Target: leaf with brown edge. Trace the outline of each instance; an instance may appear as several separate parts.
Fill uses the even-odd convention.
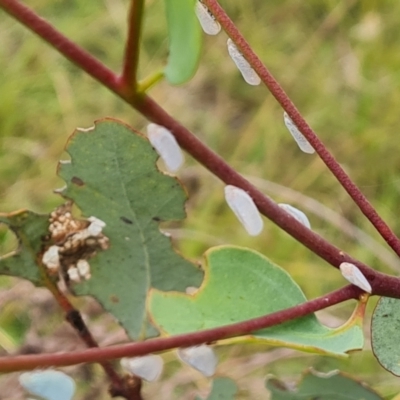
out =
[[[59,164],[59,175],[65,180],[67,187],[60,193],[65,197],[73,200],[86,218],[93,216],[107,223],[103,231],[109,240],[109,248],[90,259],[91,278],[76,284],[71,288],[76,295],[90,295],[96,298],[122,325],[133,340],[149,336],[147,314],[145,306],[148,291],[152,287],[162,290],[174,290],[183,291],[189,286],[199,286],[203,275],[200,269],[175,252],[170,241],[159,229],[159,221],[180,220],[185,217],[184,204],[186,200],[186,193],[178,180],[159,171],[156,165],[158,156],[147,139],[119,121],[107,119],[96,122],[94,129],[74,131],[65,149],[71,155],[71,162]]]

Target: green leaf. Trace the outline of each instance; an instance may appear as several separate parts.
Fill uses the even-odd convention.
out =
[[[212,388],[211,392],[207,398],[207,400],[233,400],[238,391],[236,383],[232,380],[228,378],[217,378],[213,380]],[[202,400],[197,395],[196,400]]]
[[[44,239],[48,233],[49,215],[39,215],[26,210],[23,210],[8,214],[0,214],[0,223],[4,223],[14,232],[18,239],[19,243],[18,249],[9,254],[0,257],[0,274],[14,276],[26,279],[38,286],[42,285],[42,281],[39,268],[36,261],[44,243]]]
[[[381,365],[386,369],[395,375],[400,376],[400,348],[399,344],[400,332],[400,300],[391,298],[382,297],[377,304],[372,317],[371,326],[371,344],[375,356]]]
[[[204,266],[205,278],[201,287],[194,295],[186,295],[181,293],[152,290],[149,300],[149,308],[153,322],[166,334],[174,335],[208,329],[254,318],[304,303],[306,299],[300,288],[285,271],[257,252],[248,249],[230,246],[220,246],[206,252]],[[364,306],[362,306],[345,325],[337,329],[330,329],[320,324],[314,314],[270,328],[261,330],[235,340],[259,341],[262,343],[290,347],[309,352],[344,356],[347,351],[363,348],[362,317]]]
[[[202,34],[200,25],[195,14],[195,4],[197,0],[165,0],[166,15],[169,34],[169,56],[167,65],[165,69],[165,75],[167,79],[171,84],[176,85],[181,84],[189,80],[195,73],[197,69],[200,57],[202,40]]]
[[[304,375],[296,390],[290,389],[282,382],[274,378],[267,379],[266,386],[271,393],[271,400],[308,400],[312,399],[325,400],[383,400],[378,394],[364,384],[340,373],[337,371],[333,371],[327,374],[320,373],[311,370]]]
[[[172,248],[170,239],[161,233],[158,226],[160,221],[177,220],[185,217],[184,205],[186,195],[180,183],[177,179],[162,173],[156,167],[157,154],[143,135],[133,132],[130,128],[115,120],[107,119],[96,123],[94,129],[84,131],[76,131],[69,141],[66,151],[71,155],[71,163],[60,163],[59,174],[65,181],[67,186],[62,195],[72,199],[86,217],[94,216],[105,222],[106,226],[103,231],[110,241],[110,249],[101,252],[90,260],[92,278],[74,286],[74,292],[79,295],[91,295],[98,299],[104,307],[118,319],[133,339],[146,337],[147,319],[145,305],[147,294],[150,286],[163,290],[184,290],[187,286],[198,285],[202,278],[201,270],[175,252]]]

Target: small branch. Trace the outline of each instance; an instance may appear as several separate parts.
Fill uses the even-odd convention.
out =
[[[216,154],[187,129],[169,115],[155,102],[149,97],[144,95],[141,102],[136,103],[135,108],[149,119],[158,124],[164,126],[172,132],[180,146],[225,183],[239,187],[246,191],[252,197],[260,212],[266,216],[277,225],[309,249],[332,265],[338,268],[342,262],[349,262],[355,264],[362,272],[371,284],[374,294],[378,294],[376,285],[386,282],[379,288],[381,296],[396,297],[400,295],[400,279],[388,276],[378,272],[346,254],[311,230],[307,228],[286,212],[271,199],[259,190],[232,168],[220,157]],[[388,285],[386,293],[382,292],[386,287]]]
[[[238,47],[246,59],[257,73],[278,102],[287,113],[298,128],[314,148],[322,160],[357,205],[362,212],[397,255],[400,256],[400,240],[391,229],[379,215],[371,204],[342,168],[308,124],[277,81],[254,52],[249,44],[216,0],[203,0],[204,3],[210,10],[226,32]]]
[[[141,30],[144,11],[144,0],[131,0],[128,22],[128,29],[127,36],[124,59],[123,72],[120,81],[121,85],[129,87],[134,91],[137,83],[137,72],[139,60]]]
[[[197,332],[179,335],[167,338],[151,339],[144,342],[132,343],[102,348],[60,354],[60,353],[36,355],[10,356],[0,358],[0,372],[12,372],[39,368],[68,366],[84,363],[102,362],[106,360],[145,355],[151,353],[166,351],[174,348],[194,346],[204,343],[212,343],[216,341],[248,334],[255,331],[278,325],[291,320],[302,317],[333,305],[352,299],[357,299],[364,293],[354,286],[348,285],[329,294],[290,308],[257,318],[229,325]]]
[[[45,286],[48,288],[59,305],[65,313],[65,319],[73,328],[77,333],[83,342],[90,348],[99,348],[99,347],[86,325],[79,311],[75,309],[66,296],[61,292],[56,284],[48,275],[45,267],[38,258],[37,263],[38,267]],[[119,376],[110,362],[106,360],[99,363],[110,380],[111,384],[110,393],[118,393],[118,395],[124,397],[128,400],[132,400],[139,399],[132,396],[132,388],[128,387],[124,379]]]
[[[224,182],[239,187],[248,192],[255,202],[260,211],[280,227],[316,254],[337,268],[344,261],[353,263],[360,269],[372,285],[374,295],[377,293],[395,298],[400,291],[398,279],[392,278],[391,282],[384,294],[384,287],[375,288],[375,285],[383,278],[390,278],[374,271],[362,263],[352,258],[304,226],[284,211],[275,203],[252,185],[187,129],[169,115],[156,103],[146,95],[133,93],[132,88],[121,86],[120,81],[115,74],[84,50],[74,43],[70,41],[34,12],[15,0],[0,0],[0,7],[23,23],[75,64],[140,112],[150,120],[166,127],[175,135],[179,144],[198,161]],[[241,37],[236,28],[219,6],[214,0],[204,0],[207,5],[215,4],[211,9],[217,13],[227,31],[232,30]],[[275,92],[280,100],[285,99],[284,107],[288,112],[297,111],[275,80],[271,76],[273,85],[277,84]],[[254,66],[261,68],[266,74],[262,79],[267,79],[270,74],[254,54],[249,47],[240,48],[245,51],[246,58],[253,55],[258,62]],[[248,46],[242,37],[241,42]],[[294,116],[295,122],[299,121]],[[290,105],[288,109],[286,103]]]

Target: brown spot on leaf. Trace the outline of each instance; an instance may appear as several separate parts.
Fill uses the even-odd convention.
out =
[[[129,224],[133,224],[133,221],[123,216],[120,217],[120,218],[124,223]]]
[[[119,303],[119,299],[116,295],[112,295],[111,297],[110,295],[110,301],[113,303]]]
[[[77,185],[78,186],[84,186],[84,184],[85,184],[83,180],[78,177],[75,176],[71,178],[71,182]]]
[[[153,220],[157,222],[161,221],[161,218],[156,216],[152,218]]]

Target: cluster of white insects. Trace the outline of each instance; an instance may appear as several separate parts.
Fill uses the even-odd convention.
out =
[[[49,227],[50,239],[53,244],[43,253],[42,260],[43,264],[47,267],[51,275],[55,275],[61,273],[66,282],[79,282],[83,279],[88,280],[91,276],[90,265],[88,261],[91,258],[100,250],[106,250],[109,246],[109,239],[102,233],[105,223],[96,217],[90,217],[86,220],[75,219],[71,213],[71,202],[59,207],[50,214],[49,223]]]
[[[217,357],[212,347],[204,345],[176,349],[176,353],[178,357],[182,362],[195,369],[205,376],[210,377],[215,374],[218,362]],[[122,358],[120,362],[121,366],[129,373],[149,382],[156,381],[161,376],[164,363],[162,356],[150,354],[145,356],[128,358],[129,357]]]
[[[253,200],[248,193],[240,188],[231,185],[227,185],[224,190],[226,202],[245,229],[247,233],[253,236],[259,235],[263,229],[263,220]],[[183,155],[179,146],[173,134],[164,127],[154,124],[149,124],[147,128],[148,137],[151,143],[163,160],[168,170],[174,172],[178,170],[184,161]],[[229,54],[246,82],[251,85],[257,85],[261,82],[260,78],[231,39],[229,38],[227,44]],[[196,4],[195,12],[205,33],[211,35],[215,35],[219,33],[221,29],[220,25],[208,8],[204,5],[202,1],[198,0]],[[366,279],[361,272],[355,265],[347,263],[343,263],[340,267],[343,276],[350,282],[361,288],[367,292],[371,292],[371,287]],[[305,153],[310,154],[316,153],[314,149],[286,112],[284,112],[283,117],[285,125],[301,150]],[[311,229],[311,225],[307,217],[303,212],[288,204],[280,203],[279,206],[292,217],[309,229]]]

